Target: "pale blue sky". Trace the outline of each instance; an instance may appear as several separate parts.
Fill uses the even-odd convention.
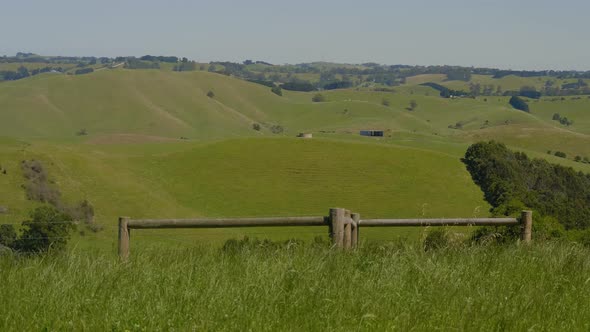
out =
[[[586,21],[590,11],[590,2],[581,0],[499,0],[493,1],[439,0],[391,1],[380,0],[348,1],[301,0],[297,1],[265,0],[234,1],[228,0],[193,1],[173,0],[106,0],[98,1],[70,0],[0,0],[0,54],[11,55],[21,51],[50,55],[87,55],[106,56],[151,54],[184,56],[200,61],[222,60],[239,61],[246,59],[263,60],[278,64],[323,61],[351,63],[374,62],[385,64],[440,64],[495,67],[517,69],[567,69],[590,70],[590,29]]]

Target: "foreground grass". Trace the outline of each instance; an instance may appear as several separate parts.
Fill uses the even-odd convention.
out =
[[[322,247],[296,245],[280,248],[247,247],[229,251],[207,248],[180,251],[150,250],[136,253],[129,264],[121,264],[112,256],[74,252],[62,256],[29,259],[10,257],[0,257],[0,292],[2,299],[0,310],[0,330],[143,330],[347,330],[588,330],[590,326],[590,264],[589,251],[578,246],[551,244],[526,247],[474,247],[425,252],[421,248],[402,244],[366,248],[350,253],[342,253]]]

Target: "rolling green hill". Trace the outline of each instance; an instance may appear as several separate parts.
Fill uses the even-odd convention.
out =
[[[0,83],[0,134],[0,163],[8,172],[0,175],[0,206],[8,207],[9,212],[0,216],[0,222],[21,221],[35,204],[25,199],[19,165],[20,160],[35,158],[43,161],[67,202],[88,199],[95,205],[98,222],[105,226],[104,231],[79,242],[81,246],[111,247],[115,238],[117,216],[154,217],[294,215],[325,214],[330,206],[345,206],[369,216],[415,217],[422,216],[441,217],[486,215],[488,207],[460,160],[468,145],[479,140],[496,139],[532,155],[590,172],[590,165],[572,161],[575,155],[590,157],[590,117],[584,112],[590,101],[587,97],[530,101],[531,114],[511,109],[507,97],[443,99],[431,88],[415,85],[435,77],[420,77],[388,93],[356,89],[325,91],[326,102],[315,103],[310,100],[314,94],[284,91],[282,97],[273,94],[268,87],[209,72],[175,72],[160,70],[127,70],[119,68],[79,76],[42,74],[21,80]],[[218,241],[237,234],[228,229],[183,233],[189,243],[194,236]],[[383,138],[359,137],[360,129],[380,129],[386,131]],[[574,125],[566,127],[551,119],[553,113],[559,113],[574,120]],[[296,234],[293,230],[263,230],[263,235],[286,237]],[[322,230],[296,230],[304,238],[324,234]],[[391,238],[392,232],[366,231],[375,238]],[[313,140],[294,139],[298,132],[312,132]],[[547,150],[567,152],[567,159],[547,155]],[[284,132],[272,132],[273,125],[282,127]],[[263,125],[259,132],[251,127],[256,123]],[[418,106],[413,110],[407,109],[413,100]],[[84,128],[88,136],[75,135]],[[216,95],[212,98],[206,96],[210,90]]]

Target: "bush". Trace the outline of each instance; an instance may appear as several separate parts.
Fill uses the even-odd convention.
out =
[[[257,123],[253,123],[255,124],[252,124],[252,129],[258,131],[262,130],[261,129],[261,125]]]
[[[61,195],[60,191],[49,183],[47,172],[41,162],[36,160],[21,161],[21,167],[24,176],[27,181],[23,186],[25,190],[28,199],[44,203],[49,203],[55,206],[61,205]]]
[[[14,243],[17,239],[17,235],[14,226],[10,224],[3,224],[1,225],[0,226],[0,245],[12,248]]]
[[[209,92],[208,90],[207,96],[210,98],[214,98],[215,96],[214,92],[210,90]]]
[[[71,232],[75,227],[71,217],[59,211],[55,208],[50,206],[43,206],[34,210],[31,215],[31,219],[22,223],[23,227],[23,232],[20,238],[14,243],[14,248],[25,253],[43,253],[52,250],[59,251],[65,249],[68,240]]]
[[[75,75],[81,75],[90,73],[94,72],[94,69],[92,68],[82,68],[84,69],[79,69],[75,71]]]
[[[566,233],[564,227],[559,222],[556,218],[549,216],[536,216],[533,223],[532,232],[533,239],[536,241],[548,240],[559,239],[564,238]]]
[[[303,81],[301,82],[290,82],[282,84],[281,87],[283,89],[293,91],[310,92],[316,90],[315,86],[312,84],[308,82]]]
[[[384,98],[382,101],[382,105],[388,107],[390,106],[390,102],[389,100]]]
[[[567,157],[566,153],[559,151],[557,151],[553,154],[556,156],[562,158],[567,158]]]
[[[528,104],[521,98],[517,96],[512,96],[509,102],[509,103],[513,108],[526,112],[530,112],[530,110]]]
[[[319,94],[315,94],[312,98],[312,101],[315,102],[325,102],[326,99],[324,95],[317,93]]]
[[[283,132],[284,130],[284,128],[280,125],[274,125],[270,127],[271,131],[271,132],[275,134],[279,134]]]
[[[425,251],[435,250],[448,247],[450,242],[449,235],[446,229],[442,229],[438,228],[429,232],[423,242],[423,247]]]
[[[271,92],[279,96],[282,96],[282,88],[279,86],[275,86],[271,88]]]
[[[82,129],[80,130],[75,134],[78,136],[84,136],[88,135],[88,133],[86,129]]]

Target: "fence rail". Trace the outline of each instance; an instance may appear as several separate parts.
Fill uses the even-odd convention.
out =
[[[520,224],[517,218],[467,218],[465,219],[368,219],[360,221],[360,225],[364,227],[403,226],[489,226],[512,225]]]
[[[359,228],[364,227],[444,226],[490,226],[521,225],[521,240],[526,243],[531,241],[532,211],[523,211],[520,219],[512,218],[467,218],[445,219],[369,219],[361,220],[360,214],[341,208],[331,208],[328,216],[308,217],[281,217],[259,218],[230,218],[208,219],[132,219],[128,217],[119,217],[118,251],[120,257],[124,262],[128,259],[130,251],[130,229],[199,228],[261,227],[300,226],[328,226],[330,237],[334,246],[341,248],[348,249],[357,247],[359,240]]]

